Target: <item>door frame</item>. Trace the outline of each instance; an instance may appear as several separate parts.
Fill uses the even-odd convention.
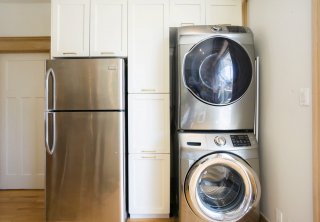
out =
[[[313,150],[313,222],[320,222],[320,171],[319,167],[320,153],[320,100],[320,64],[320,40],[319,42],[320,34],[320,0],[313,0],[312,3],[312,46],[313,50],[312,55],[313,55],[312,66],[313,70],[312,79],[312,123],[313,124],[312,128],[313,136],[312,134]]]

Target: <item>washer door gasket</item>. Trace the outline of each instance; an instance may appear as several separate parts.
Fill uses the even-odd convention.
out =
[[[229,153],[214,153],[199,159],[190,169],[185,180],[184,189],[187,202],[194,213],[199,217],[207,221],[235,221],[239,220],[243,217],[254,207],[259,203],[261,192],[260,183],[256,174],[250,166],[243,160],[237,156]]]
[[[193,46],[185,56],[183,62],[183,74],[184,84],[195,97],[200,100],[211,105],[228,105],[238,100],[244,95],[252,80],[252,63],[245,49],[238,43],[230,39],[223,37],[211,37],[200,42]]]

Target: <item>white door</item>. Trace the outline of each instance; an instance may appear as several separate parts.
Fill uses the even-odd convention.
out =
[[[129,94],[128,99],[128,128],[129,126],[128,135],[128,139],[129,153],[170,153],[170,128],[169,105],[169,94]]]
[[[47,54],[6,54],[0,55],[0,161],[0,189],[44,189],[45,158],[44,137],[44,90],[45,60],[50,56]]]
[[[89,26],[90,0],[52,0],[51,5],[52,20],[51,25],[51,40],[52,38],[51,47],[51,51],[52,57],[66,57],[85,56],[89,56]]]
[[[127,0],[91,0],[91,11],[90,40],[90,56],[127,56]]]
[[[128,61],[128,89],[129,93],[169,93],[169,0],[130,0],[128,7],[128,57],[130,58]]]
[[[170,154],[129,154],[129,212],[132,217],[149,217],[145,215],[169,215],[170,209]]]
[[[237,25],[241,25],[243,24],[242,11],[242,0],[206,0],[206,25],[224,24]]]
[[[170,3],[170,26],[173,27],[177,27],[191,25],[204,25],[205,23],[205,0],[171,0]]]

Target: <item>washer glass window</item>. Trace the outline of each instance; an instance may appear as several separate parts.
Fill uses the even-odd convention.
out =
[[[214,153],[199,159],[199,160],[192,165],[186,176],[184,186],[184,193],[188,204],[191,209],[196,215],[204,220],[225,221],[237,221],[243,217],[251,208],[256,206],[260,199],[260,186],[258,177],[250,166],[241,158],[232,154],[226,153]]]
[[[244,196],[244,183],[239,173],[232,169],[226,166],[220,165],[211,165],[204,170],[200,175],[198,182],[197,189],[198,196],[204,207],[210,210],[213,210],[221,212],[227,212],[239,207],[243,200]]]
[[[245,93],[251,83],[252,75],[252,67],[250,59],[247,53],[239,44],[232,40],[221,37],[213,37],[205,40],[194,46],[185,57],[183,72],[185,84],[187,88],[191,91],[194,96],[203,101],[212,105],[227,105],[236,101]]]

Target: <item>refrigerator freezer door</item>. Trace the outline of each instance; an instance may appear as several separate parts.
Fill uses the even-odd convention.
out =
[[[47,152],[46,159],[47,163],[46,174],[46,217],[47,221],[55,222],[59,221],[82,222],[102,221],[125,222],[124,173],[124,112],[55,112],[46,114],[53,115],[52,119],[52,123],[47,126],[53,125],[53,133],[48,135],[54,137],[48,139],[54,147],[52,148],[53,152]]]
[[[47,72],[46,79],[46,109],[49,110],[63,111],[68,110],[125,110],[124,64],[124,60],[119,58],[117,59],[65,59],[47,60],[46,67]]]

